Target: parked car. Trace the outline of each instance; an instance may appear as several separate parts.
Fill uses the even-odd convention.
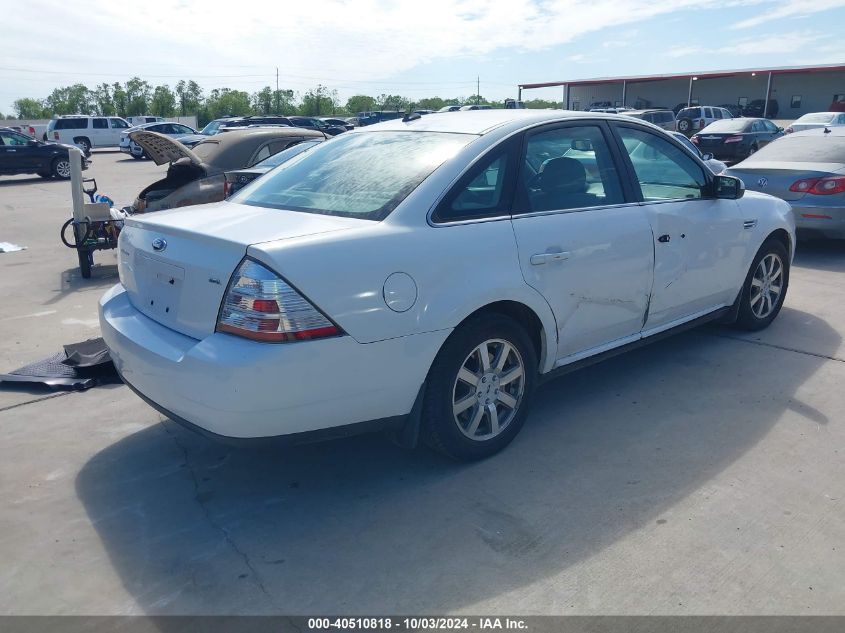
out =
[[[845,125],[845,112],[840,113],[836,112],[820,112],[816,113],[809,113],[800,117],[784,130],[787,134],[812,129]]]
[[[126,121],[132,126],[140,126],[148,123],[165,122],[165,120],[163,117],[150,115],[139,115],[135,116],[126,117]]]
[[[677,131],[681,132],[689,136],[696,132],[701,130],[715,121],[725,119],[732,119],[733,117],[729,111],[723,108],[712,106],[693,106],[679,111],[676,118],[677,121],[676,126]]]
[[[131,140],[129,134],[134,131],[143,130],[154,132],[177,139],[190,135],[196,135],[197,131],[183,124],[166,122],[154,122],[136,126],[125,131],[121,134],[121,138],[119,146],[120,151],[128,154],[137,159],[148,158],[141,147]]]
[[[257,115],[253,116],[234,116],[218,118],[211,121],[198,132],[177,138],[181,143],[190,148],[205,140],[207,137],[216,135],[225,129],[232,128],[248,127],[258,125],[293,126],[288,117],[273,115]]]
[[[676,127],[676,122],[674,113],[670,110],[661,110],[648,109],[644,110],[627,110],[622,112],[622,114],[643,120],[669,131],[675,131]]]
[[[413,111],[413,113],[418,114],[422,116],[434,113],[436,111],[429,109],[417,109]]]
[[[29,124],[22,124],[20,125],[12,125],[8,126],[8,128],[21,133],[30,137],[31,138],[37,138],[36,130],[34,126]]]
[[[129,136],[157,165],[169,164],[166,177],[151,184],[140,192],[132,206],[123,210],[129,214],[157,211],[190,205],[219,201],[225,198],[225,171],[251,166],[296,143],[315,137],[326,138],[324,134],[310,130],[288,127],[273,128],[252,128],[215,135],[190,148],[173,138],[145,130],[132,131]]]
[[[436,113],[454,112],[460,110],[461,105],[457,104],[453,104],[451,105],[447,105],[440,108]]]
[[[467,111],[484,110],[488,110],[493,108],[489,105],[473,104],[471,105],[465,105],[460,107],[459,111]]]
[[[117,147],[120,142],[121,132],[131,127],[127,121],[119,117],[108,117],[77,115],[69,115],[55,118],[50,121],[42,140],[78,146],[88,155],[92,148]]]
[[[54,177],[64,179],[70,178],[71,167],[69,149],[75,146],[36,140],[10,128],[0,128],[0,174],[7,175],[29,174],[34,173],[44,178]],[[82,156],[82,170],[88,169],[88,160]]]
[[[835,127],[826,129],[813,129],[790,134],[763,148],[748,159],[728,169],[726,173],[741,178],[749,190],[764,192],[787,201],[792,207],[798,229],[806,235],[845,239],[845,127]]]
[[[691,141],[697,145],[703,152],[711,153],[715,157],[723,160],[738,161],[748,157],[772,141],[776,140],[784,135],[783,128],[777,126],[769,120],[760,118],[741,118],[716,121],[691,137]]]
[[[776,118],[779,111],[779,106],[777,100],[773,99],[769,99],[768,104],[768,109],[764,108],[766,101],[763,99],[756,99],[749,102],[742,110],[743,116],[750,117],[764,117],[764,109],[766,118]]]
[[[736,104],[721,104],[719,107],[729,111],[734,118],[738,118],[743,116],[742,107]]]
[[[614,106],[613,102],[609,101],[594,101],[589,104],[585,110],[588,111],[595,109],[600,109],[613,108]]]
[[[226,186],[226,197],[229,197],[257,178],[265,174],[274,168],[309,150],[325,139],[319,138],[312,138],[288,146],[287,148],[250,167],[225,172]]]
[[[355,127],[345,119],[338,118],[334,117],[321,117],[318,119],[328,126],[338,128],[342,128],[348,131]]]
[[[669,133],[696,156],[701,159],[714,174],[721,174],[727,169],[727,165],[723,162],[715,158],[712,153],[703,153],[686,135],[676,131]]]
[[[292,126],[301,128],[315,130],[319,131],[330,136],[335,136],[348,130],[344,125],[339,126],[335,125],[330,125],[315,117],[295,116],[288,117]]]
[[[100,301],[100,326],[115,365],[127,384],[167,417],[210,436],[249,439],[292,434],[294,440],[389,427],[406,446],[418,438],[459,460],[484,458],[505,447],[523,427],[538,379],[551,377],[678,330],[719,318],[751,331],[767,327],[777,315],[786,294],[794,241],[794,222],[788,203],[743,189],[740,179],[714,175],[696,157],[664,132],[632,118],[557,111],[499,109],[389,122],[340,135],[268,174],[223,203],[127,219],[118,244],[120,281]]]
[[[832,112],[845,112],[845,98],[837,100],[835,100],[832,102],[828,110]]]

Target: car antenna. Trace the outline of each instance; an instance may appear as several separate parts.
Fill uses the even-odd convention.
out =
[[[407,113],[403,116],[402,121],[407,123],[408,122],[416,120],[421,118],[421,114],[414,112],[410,113]]]
[[[826,125],[824,129],[824,134],[828,134],[832,132],[831,131]]]

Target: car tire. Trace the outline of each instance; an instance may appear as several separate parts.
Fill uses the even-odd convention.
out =
[[[88,250],[81,248],[77,248],[77,253],[81,276],[85,279],[89,279],[91,277],[91,273],[93,262],[93,254]]]
[[[677,121],[676,125],[679,132],[686,134],[692,131],[693,125],[693,121],[689,118],[682,118]]]
[[[741,329],[752,331],[764,329],[775,319],[782,307],[788,287],[790,267],[788,251],[780,240],[769,238],[761,247],[754,259],[745,280],[739,299],[739,306],[735,326]]]
[[[422,411],[423,437],[429,446],[457,460],[470,461],[486,458],[500,451],[512,441],[523,425],[529,410],[536,381],[538,361],[534,346],[526,331],[514,320],[502,314],[486,314],[468,320],[450,335],[435,359],[426,382]],[[481,357],[486,354],[486,363]]]
[[[91,144],[90,140],[86,137],[81,137],[74,139],[74,143],[80,147],[86,156],[90,155],[91,148]]]
[[[749,157],[758,151],[758,146],[755,144],[750,147],[747,156]]]
[[[71,175],[71,166],[69,156],[59,156],[52,161],[51,168],[51,174],[57,178],[64,179],[70,179]]]

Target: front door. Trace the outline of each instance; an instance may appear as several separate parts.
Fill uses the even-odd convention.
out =
[[[27,136],[13,131],[0,131],[0,171],[8,173],[37,171],[41,161],[39,148],[30,143],[31,139]]]
[[[648,332],[672,326],[689,318],[732,303],[745,275],[743,267],[750,232],[744,229],[745,222],[753,222],[755,218],[743,218],[736,201],[709,197],[707,176],[704,168],[674,141],[640,127],[614,124],[629,158],[653,232],[655,257],[654,282],[645,329]]]
[[[638,338],[642,327],[652,283],[653,251],[651,228],[644,209],[625,195],[617,167],[618,156],[611,149],[608,128],[601,122],[563,124],[542,127],[526,136],[512,217],[521,269],[526,282],[545,296],[556,317],[558,334],[557,364],[564,364]]]

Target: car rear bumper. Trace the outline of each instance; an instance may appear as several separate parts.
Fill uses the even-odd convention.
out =
[[[797,230],[806,236],[815,235],[823,237],[836,238],[840,239],[845,238],[845,206],[836,207],[816,206],[804,206],[792,204],[793,213],[795,217]]]
[[[260,343],[217,332],[199,340],[180,334],[143,315],[132,305],[124,288],[119,284],[107,292],[100,301],[100,322],[103,336],[116,367],[126,382],[149,403],[179,422],[225,438],[262,438],[317,431],[374,420],[390,419],[409,414],[433,359],[449,332],[444,330],[361,345],[348,336],[299,343],[277,344]]]

